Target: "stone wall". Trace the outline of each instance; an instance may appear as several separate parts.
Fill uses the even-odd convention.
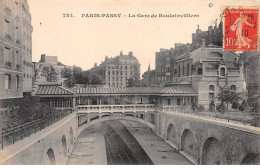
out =
[[[247,164],[254,163],[257,158],[259,163],[260,143],[260,133],[253,133],[254,128],[247,129],[248,126],[244,127],[243,125],[239,126],[239,124],[232,125],[219,123],[205,119],[199,119],[195,117],[190,117],[180,114],[174,114],[164,113],[158,112],[156,120],[156,126],[155,130],[156,134],[163,138],[178,149],[185,155],[189,157],[194,162],[198,164],[241,164],[247,162]],[[251,160],[245,158],[252,155]]]
[[[5,157],[1,157],[0,164],[18,164],[25,165],[29,164],[32,165],[36,165],[43,164],[41,165],[52,164],[65,164],[68,159],[69,154],[72,152],[73,146],[77,137],[77,124],[76,115],[77,114],[73,113],[62,120],[27,138],[22,141],[18,142],[12,146],[5,148],[1,153],[5,153]],[[15,149],[15,151],[11,150]]]

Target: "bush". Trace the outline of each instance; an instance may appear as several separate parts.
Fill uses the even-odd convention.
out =
[[[234,101],[232,105],[232,109],[238,109],[239,107],[239,103],[236,101]]]
[[[221,104],[217,105],[216,110],[217,108],[217,111],[223,114],[223,113],[227,111],[227,108],[225,104],[223,103],[219,103]]]
[[[244,111],[245,109],[245,108],[244,104],[241,104],[239,108],[240,111]]]
[[[198,107],[198,111],[200,111],[201,112],[205,110],[205,107],[203,105],[199,105]]]
[[[192,104],[192,109],[194,112],[197,108],[197,105],[194,101]]]
[[[209,106],[209,110],[212,111],[210,112],[215,111],[215,104],[212,100]]]
[[[242,104],[240,105],[243,105],[244,109],[244,110],[248,109],[249,106],[246,100],[243,100]]]

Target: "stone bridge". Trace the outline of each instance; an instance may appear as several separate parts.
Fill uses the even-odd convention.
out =
[[[0,159],[0,164],[65,164],[72,150],[75,140],[81,131],[94,124],[105,121],[112,120],[133,120],[144,124],[165,140],[169,144],[173,147],[179,150],[181,154],[195,164],[248,164],[255,163],[255,160],[259,160],[260,134],[260,129],[255,127],[241,124],[218,120],[190,114],[185,114],[173,109],[170,110],[150,104],[130,104],[128,105],[86,105],[78,106],[76,114],[74,113],[62,120],[36,134],[0,151],[1,156],[5,156]]]

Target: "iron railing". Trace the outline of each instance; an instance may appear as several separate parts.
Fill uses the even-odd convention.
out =
[[[30,122],[24,124],[19,126],[8,129],[2,129],[2,131],[0,133],[0,141],[1,149],[3,149],[7,146],[13,144],[18,141],[23,140],[24,138],[36,133],[36,132],[40,131],[45,128],[62,119],[68,115],[73,111],[69,110],[65,110],[67,111],[62,111],[58,112],[54,115],[49,117],[43,118]]]
[[[239,112],[241,113],[233,112],[226,112],[223,114],[215,112],[204,112],[194,111],[189,108],[180,107],[176,106],[161,106],[157,107],[158,112],[159,111],[171,113],[177,113],[196,116],[210,119],[218,120],[226,122],[231,122],[240,124],[253,126],[257,127],[257,122],[258,122],[260,118],[258,113],[248,112]]]
[[[149,111],[154,111],[155,109],[155,105],[153,104],[128,104],[126,105],[78,105],[77,110],[78,108],[78,113],[93,113],[114,112],[132,112]]]

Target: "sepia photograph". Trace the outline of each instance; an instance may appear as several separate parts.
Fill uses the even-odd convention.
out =
[[[122,165],[128,166],[141,165],[150,166],[175,165],[196,166],[205,165],[260,165],[260,113],[259,109],[260,97],[259,32],[260,0],[97,0],[0,0],[0,166],[57,165],[91,166]]]

